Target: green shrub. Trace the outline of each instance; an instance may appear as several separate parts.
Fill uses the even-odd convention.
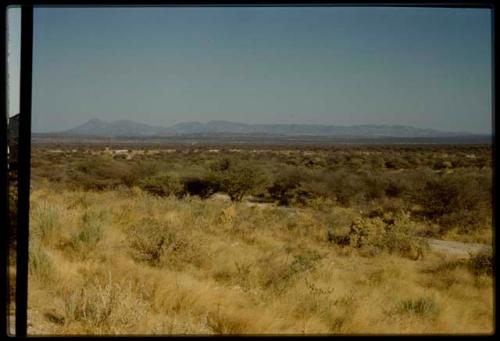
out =
[[[81,187],[87,190],[104,190],[113,189],[121,185],[129,187],[137,185],[140,179],[151,175],[158,170],[158,165],[152,162],[146,162],[132,165],[130,161],[115,159],[112,157],[92,156],[72,164],[68,172],[68,179],[73,185]]]
[[[425,317],[432,318],[439,314],[439,307],[433,298],[425,297],[421,297],[419,298],[414,298],[403,300],[397,303],[396,308],[396,312],[401,314],[405,314],[414,315]]]
[[[141,160],[140,162],[136,162],[132,164],[129,168],[128,172],[123,175],[123,182],[126,186],[131,187],[139,184],[140,180],[146,178],[151,177],[161,172],[161,165],[159,162],[152,160]]]
[[[453,228],[458,228],[461,232],[466,233],[475,231],[482,227],[488,227],[491,220],[491,175],[483,172],[478,174],[477,172],[462,171],[449,174],[427,175],[409,196],[412,201],[421,207],[420,215],[425,218],[435,222],[441,225],[443,233]]]
[[[295,168],[288,168],[281,172],[277,175],[272,185],[267,189],[271,197],[275,200],[277,200],[280,205],[288,205],[293,202],[297,200],[300,195],[299,187],[304,179],[303,173]]]
[[[228,194],[232,201],[241,201],[245,195],[252,194],[256,194],[264,189],[267,183],[268,179],[265,173],[258,167],[248,161],[225,158],[211,165],[211,177],[220,189],[221,190]]]
[[[372,171],[368,171],[363,173],[360,177],[364,200],[372,200],[382,198],[385,194],[386,189],[387,185],[385,178],[380,173],[376,173]]]
[[[286,277],[292,277],[300,273],[311,271],[315,268],[318,261],[322,259],[322,256],[316,251],[307,251],[303,253],[295,256],[294,255],[294,259],[290,266],[289,270]]]
[[[140,181],[139,187],[145,191],[151,194],[159,196],[168,196],[173,195],[181,198],[184,194],[184,187],[179,177],[166,173],[159,173],[159,174],[146,178]]]
[[[376,192],[381,190],[376,189],[376,182],[368,178],[373,177],[367,172],[359,172],[349,171],[346,169],[340,169],[335,171],[329,176],[325,186],[327,186],[333,198],[342,206],[350,206],[356,203],[364,202],[368,199],[379,196]]]
[[[80,231],[72,238],[73,245],[78,247],[82,246],[89,247],[93,247],[102,239],[104,234],[103,219],[102,213],[94,211],[86,210],[82,218]]]
[[[393,223],[386,223],[385,229],[379,244],[378,247],[386,250],[390,253],[396,253],[408,258],[417,259],[423,257],[424,252],[429,249],[428,244],[422,239],[416,238],[415,234],[418,230],[416,224],[412,222],[407,214],[401,214],[395,219]]]
[[[401,197],[404,193],[408,192],[409,186],[408,182],[403,178],[400,176],[391,176],[387,178],[387,183],[385,189],[385,193],[388,197],[392,198],[396,198]]]
[[[378,217],[372,218],[366,218],[362,217],[355,219],[349,228],[339,229],[330,228],[328,231],[328,240],[333,243],[340,246],[349,246],[354,248],[375,251],[386,251],[391,254],[395,253],[407,258],[414,259],[421,259],[428,247],[425,241],[414,236],[416,228],[409,218],[405,213],[392,219],[386,219]]]

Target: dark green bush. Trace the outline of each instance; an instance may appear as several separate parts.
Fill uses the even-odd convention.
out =
[[[337,200],[338,203],[344,206],[349,206],[355,202],[359,202],[363,195],[363,183],[358,174],[348,171],[344,169],[340,169],[340,170],[333,172],[329,178],[328,187],[332,194],[333,198]]]
[[[267,183],[268,179],[266,175],[261,169],[250,162],[241,160],[226,158],[224,158],[214,163],[211,167],[211,172],[210,176],[217,185],[220,190],[228,194],[232,201],[241,201],[246,194],[256,194],[264,189]]]
[[[371,171],[370,172],[366,172],[360,177],[362,182],[362,187],[363,197],[367,200],[372,200],[381,198],[385,195],[387,184],[385,177],[382,174]]]
[[[385,193],[388,197],[395,198],[401,197],[404,193],[408,192],[409,186],[409,185],[405,179],[400,176],[389,176],[391,177],[387,177],[387,181],[385,189]]]
[[[450,174],[436,174],[426,177],[415,189],[413,193],[410,193],[410,199],[415,203],[421,206],[420,215],[427,219],[438,223],[442,226],[443,232],[452,228],[457,228],[463,232],[469,232],[485,226],[491,217],[491,199],[491,174],[463,171]]]
[[[203,199],[205,199],[209,197],[220,189],[220,184],[213,177],[207,176],[189,176],[182,179],[182,183],[184,187],[185,192],[191,195],[196,195]]]
[[[288,205],[293,202],[297,200],[300,194],[299,189],[301,183],[304,179],[304,173],[299,171],[297,168],[287,168],[279,173],[276,177],[272,185],[267,189],[271,197],[275,200],[277,200],[280,205]]]

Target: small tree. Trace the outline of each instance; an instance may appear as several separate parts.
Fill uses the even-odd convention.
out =
[[[174,195],[178,197],[182,197],[185,194],[184,191],[183,185],[178,177],[165,173],[160,173],[158,174],[141,180],[139,184],[142,189],[152,194],[160,196],[165,196]]]
[[[267,178],[264,172],[256,166],[249,163],[250,162],[237,161],[234,159],[224,158],[211,166],[212,173],[211,176],[221,190],[228,194],[232,201],[241,201],[245,195],[254,193],[264,188],[267,181]]]
[[[272,198],[278,200],[279,205],[287,205],[295,199],[297,195],[297,191],[304,177],[295,169],[288,169],[283,172],[279,174],[272,185],[267,189]]]

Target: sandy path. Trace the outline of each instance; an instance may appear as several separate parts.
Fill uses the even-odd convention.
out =
[[[484,244],[474,243],[469,243],[454,241],[449,241],[427,238],[427,241],[431,249],[432,250],[440,253],[444,253],[462,258],[467,258],[475,254],[486,251],[492,251],[492,246]]]

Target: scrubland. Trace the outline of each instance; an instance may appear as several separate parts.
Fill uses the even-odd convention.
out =
[[[30,223],[29,334],[419,334],[492,333],[494,329],[494,269],[492,253],[482,253],[463,259],[431,251],[425,238],[493,244],[490,146],[303,148],[248,149],[174,147],[169,149],[152,147],[145,151],[130,147],[130,151],[115,153],[102,147],[35,146],[33,151]]]

